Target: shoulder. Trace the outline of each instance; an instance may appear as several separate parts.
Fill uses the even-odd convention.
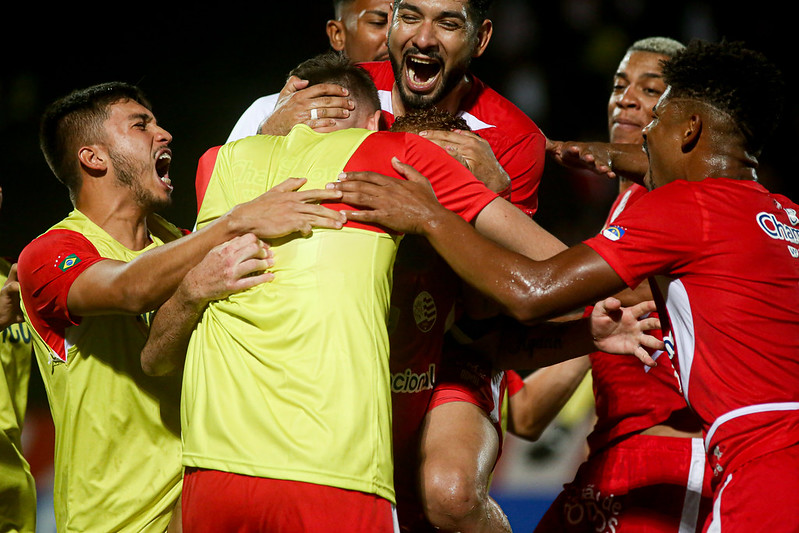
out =
[[[468,123],[471,120],[475,122],[474,126],[470,124],[473,129],[493,129],[497,134],[517,136],[543,136],[541,131],[534,121],[516,105],[483,82],[476,77],[473,77],[473,87],[465,102],[462,111]]]

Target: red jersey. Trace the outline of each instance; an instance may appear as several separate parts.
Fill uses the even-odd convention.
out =
[[[690,430],[698,428],[695,417],[690,411],[682,395],[676,373],[668,357],[660,357],[661,351],[651,353],[659,365],[654,368],[647,367],[634,358],[599,352],[590,354],[597,421],[593,430],[587,439],[592,455],[610,444],[624,437],[666,422]],[[610,211],[604,227],[611,225],[613,221],[647,192],[646,187],[633,183],[626,191],[618,195]],[[652,333],[660,336],[660,331]]]
[[[646,194],[610,227],[585,243],[598,252],[631,288],[648,277],[658,303],[667,350],[675,358],[684,396],[703,424],[706,446],[717,473],[799,442],[799,221],[797,205],[783,196],[770,193],[756,182],[710,177],[700,182],[676,181]]]
[[[545,137],[533,121],[516,106],[472,75],[472,86],[468,94],[462,99],[458,115],[465,119],[471,130],[478,134],[488,142],[498,161],[511,179],[510,201],[531,216],[536,212],[538,205],[537,193],[545,162]],[[360,63],[359,65],[369,72],[377,87],[384,115],[389,126],[393,123],[394,117],[391,93],[395,80],[390,61]]]

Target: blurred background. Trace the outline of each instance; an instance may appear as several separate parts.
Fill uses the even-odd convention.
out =
[[[83,6],[42,13],[40,7],[18,7],[14,17],[7,17],[0,74],[0,144],[3,158],[0,174],[3,202],[0,212],[0,255],[14,260],[24,246],[71,210],[66,189],[51,175],[38,148],[37,130],[40,113],[49,102],[73,89],[116,79],[140,85],[151,99],[158,122],[174,135],[171,173],[174,204],[162,214],[182,227],[192,228],[196,209],[193,186],[197,159],[209,147],[224,143],[237,119],[256,97],[279,91],[290,68],[328,47],[323,25],[332,15],[332,3],[325,1],[286,2],[265,2],[258,6],[229,4],[197,13],[159,5],[133,11],[131,5],[97,8]],[[485,55],[472,63],[475,74],[526,112],[551,139],[607,140],[606,106],[613,73],[627,46],[637,39],[657,35],[679,39],[740,40],[769,56],[783,71],[790,96],[797,74],[797,65],[789,45],[788,14],[773,0],[747,4],[743,11],[721,1],[569,0],[534,2],[527,0],[497,0],[493,9],[494,35]],[[509,438],[494,479],[493,492],[506,511],[515,530],[531,530],[545,508],[584,457],[584,438],[591,425],[590,383],[537,445]],[[540,190],[539,223],[571,245],[597,232],[615,195],[616,183],[548,165]],[[52,429],[43,388],[34,368],[24,442],[40,489],[41,531],[51,531]],[[769,189],[797,199],[799,190],[791,171],[798,118],[796,101],[789,101],[777,135],[761,157],[760,181]]]

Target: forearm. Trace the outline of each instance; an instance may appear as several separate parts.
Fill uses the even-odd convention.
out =
[[[591,367],[589,356],[583,356],[537,370],[525,378],[523,388],[510,398],[509,419],[509,431],[519,437],[534,441],[538,439],[546,428],[555,418],[572,396]]]
[[[510,369],[533,370],[553,365],[588,354],[596,350],[591,332],[589,317],[566,321],[551,321],[531,326],[517,325],[509,323],[504,326],[501,336],[500,347],[494,360],[500,368]]]
[[[202,315],[205,308],[204,302],[191,302],[179,288],[157,311],[151,325],[148,339],[141,353],[141,362],[144,372],[149,375],[164,375],[177,373],[182,369],[192,331]]]
[[[533,261],[481,236],[459,216],[442,208],[425,222],[423,232],[437,251],[461,278],[480,291],[496,300],[511,316],[525,323],[532,323],[566,313],[594,298],[586,294],[584,299],[578,290],[570,290],[559,276],[562,267],[573,254],[569,249],[546,262]],[[533,244],[539,240],[547,241],[553,237],[531,220],[532,225],[525,237]],[[578,264],[572,271],[578,276],[583,276],[587,267]],[[552,251],[544,250],[538,253],[545,256],[554,252],[554,246]],[[529,250],[526,254],[533,255]]]
[[[649,168],[649,163],[646,155],[639,144],[609,144],[608,149],[610,166],[614,173],[637,183],[643,185],[643,179]]]
[[[201,261],[212,248],[246,232],[249,228],[246,218],[234,216],[232,211],[202,229],[141,254],[130,262],[112,261],[102,261],[93,265],[77,278],[69,292],[68,305],[71,312],[79,316],[87,316],[110,313],[141,314],[156,309],[171,296],[187,272]]]

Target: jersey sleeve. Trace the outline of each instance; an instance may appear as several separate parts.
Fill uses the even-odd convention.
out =
[[[217,146],[209,149],[199,158],[195,181],[195,189],[197,204],[197,210],[199,211],[213,172],[219,150],[222,146]]]
[[[649,277],[655,275],[679,275],[686,272],[688,265],[703,254],[703,230],[707,216],[701,204],[694,197],[692,189],[679,182],[674,182],[643,195],[637,202],[623,211],[612,225],[584,243],[601,255],[629,287],[633,288]]]
[[[530,216],[534,215],[538,207],[538,189],[543,172],[545,153],[545,138],[540,132],[531,132],[519,138],[519,139],[505,150],[497,155],[497,160],[509,176],[511,180],[510,201]]]
[[[226,142],[231,142],[249,136],[258,134],[260,128],[264,121],[271,116],[273,112],[278,99],[279,94],[275,93],[257,99],[247,108],[237,121]]]
[[[406,154],[406,158],[403,162],[412,166],[430,181],[438,200],[443,206],[459,215],[467,221],[471,221],[492,201],[499,196],[490,190],[460,163],[442,148],[431,141],[413,134],[408,134]]]
[[[229,159],[225,147],[232,146],[228,144],[208,151],[203,155],[206,159],[203,170],[204,194],[202,201],[198,207],[198,214],[195,228],[199,229],[223,215],[229,210],[231,206],[236,204],[231,193],[226,187],[230,173]],[[198,173],[198,194],[199,196],[200,178]]]
[[[72,284],[88,267],[104,259],[88,239],[78,232],[67,230],[51,230],[33,241],[21,252],[18,264],[18,275],[25,307],[35,328],[39,320],[64,326],[79,324],[80,319],[69,312],[67,305],[67,298]]]

